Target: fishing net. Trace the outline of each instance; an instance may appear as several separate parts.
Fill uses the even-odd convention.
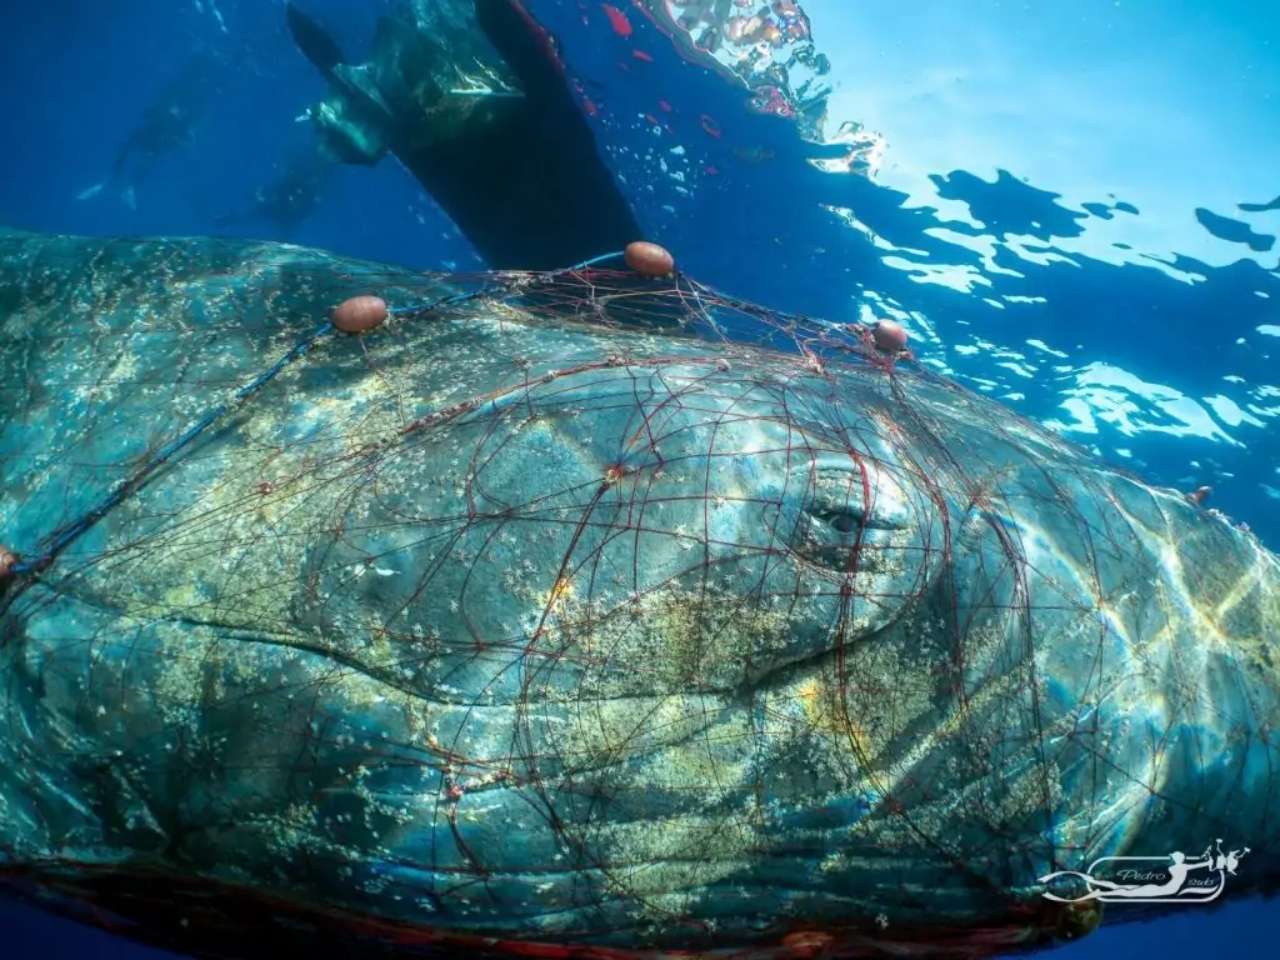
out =
[[[0,235],[0,712],[0,876],[22,896],[134,937],[200,956],[415,953],[613,957],[699,952],[725,956],[981,956],[1052,943],[1093,929],[1120,880],[1099,858],[1137,856],[1166,892],[1106,907],[1117,921],[1271,889],[1276,832],[1278,562],[1250,536],[1179,493],[1147,487],[897,353],[878,350],[872,329],[783,314],[740,302],[678,274],[651,280],[608,260],[550,274],[422,275],[293,247],[216,241],[93,240]],[[336,304],[361,293],[384,298],[390,318],[359,337],[328,322]]]

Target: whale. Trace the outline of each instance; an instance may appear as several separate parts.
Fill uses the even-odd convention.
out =
[[[41,906],[189,955],[640,957],[991,956],[1062,943],[1106,924],[1187,908],[1175,900],[1106,903],[1060,886],[1129,857],[1165,865],[1217,842],[1234,854],[1208,858],[1216,905],[1275,892],[1280,752],[1280,561],[1249,532],[1179,492],[1146,483],[911,359],[877,352],[855,328],[758,309],[680,275],[644,278],[621,268],[465,276],[408,270],[287,244],[204,238],[91,238],[4,231],[0,253],[0,886]],[[388,319],[356,336],[333,326],[333,308],[355,295],[382,297]]]

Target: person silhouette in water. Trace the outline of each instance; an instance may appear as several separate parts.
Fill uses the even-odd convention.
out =
[[[177,78],[164,87],[146,111],[140,123],[129,132],[119,149],[107,179],[81,192],[76,199],[84,200],[95,196],[109,185],[119,190],[121,199],[132,208],[136,208],[136,188],[148,178],[157,160],[165,154],[193,143],[196,128],[229,68],[226,62],[211,52],[200,50],[190,57]]]

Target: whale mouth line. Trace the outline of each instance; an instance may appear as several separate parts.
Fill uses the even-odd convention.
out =
[[[303,640],[301,632],[273,631],[262,629],[247,629],[242,626],[224,624],[215,620],[184,617],[173,619],[184,624],[219,630],[220,638],[229,642],[255,643],[273,647],[286,648],[298,653],[316,657],[363,676],[374,683],[381,684],[411,698],[423,698],[423,692],[409,683],[397,680],[391,671],[380,670],[336,646],[327,646]]]

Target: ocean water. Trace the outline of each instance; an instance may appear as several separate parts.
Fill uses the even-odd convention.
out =
[[[727,5],[733,26],[714,3],[528,1],[527,11],[553,34],[605,155],[647,235],[672,250],[687,273],[742,298],[839,321],[891,317],[904,324],[920,359],[1156,483],[1188,491],[1211,485],[1211,505],[1280,549],[1280,168],[1280,7],[1237,0],[1212,4],[1147,0],[1043,0],[1035,3],[815,0],[802,4],[819,60],[786,64],[803,43],[773,47],[749,21],[758,5]],[[73,234],[215,234],[289,240],[416,267],[474,269],[483,263],[408,173],[389,160],[372,169],[342,166],[328,173],[306,218],[292,227],[250,216],[255,192],[309,149],[307,128],[293,120],[322,93],[321,81],[291,44],[277,0],[44,0],[0,7],[0,108],[6,144],[0,166],[0,224]],[[1253,955],[1268,952],[1276,904],[1247,903],[1099,933],[1056,954],[1063,957]],[[186,75],[197,117],[192,140],[163,154],[127,198],[103,183],[125,138],[167,86]],[[157,956],[12,904],[0,903],[4,957]],[[367,49],[382,1],[314,0],[306,4],[355,52]],[[792,117],[764,94],[779,68],[811,112]],[[716,29],[738,37],[711,54],[694,48]],[[190,72],[207,55],[228,67],[211,80]]]

